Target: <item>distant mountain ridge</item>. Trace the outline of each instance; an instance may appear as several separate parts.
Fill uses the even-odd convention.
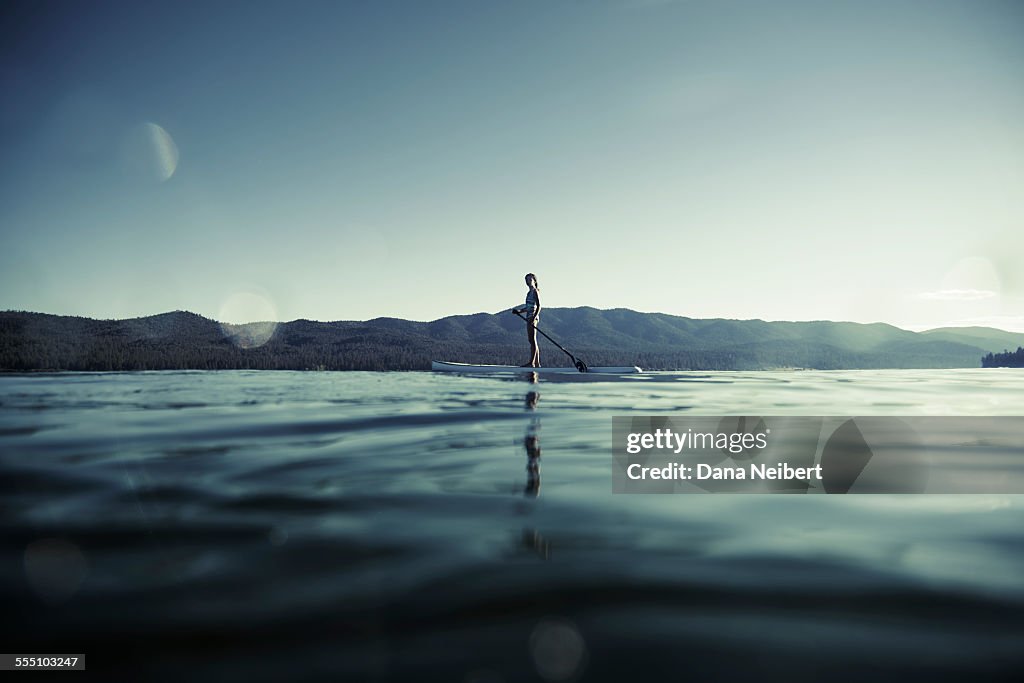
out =
[[[0,312],[0,370],[65,370],[238,369],[427,370],[432,359],[519,364],[527,353],[522,321],[509,313],[458,315],[423,323],[388,317],[364,321],[319,322],[302,319],[284,323],[223,324],[193,313],[181,311],[125,320],[105,320],[25,312]],[[829,321],[771,322],[760,320],[701,319],[620,309],[604,310],[582,307],[544,309],[543,329],[593,366],[635,364],[649,369],[739,370],[790,367],[829,369],[860,368],[930,368],[979,367],[983,356],[1024,345],[1024,335],[991,328],[943,328],[916,333],[881,323],[867,324]],[[567,365],[565,355],[542,340],[542,359],[546,365]]]

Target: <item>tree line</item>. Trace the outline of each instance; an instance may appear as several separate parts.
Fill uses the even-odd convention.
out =
[[[0,313],[0,370],[15,371],[63,370],[95,371],[184,370],[428,370],[431,360],[517,365],[525,361],[528,350],[524,340],[486,330],[474,333],[447,320],[435,325],[396,320],[326,323],[299,320],[274,326],[265,344],[257,345],[247,326],[223,326],[215,321],[183,311],[127,320],[106,320],[10,311]],[[605,340],[588,328],[577,333],[579,337],[604,341],[590,345],[567,342],[575,355],[591,366],[637,365],[649,370],[754,370],[780,368],[843,369],[854,368],[933,368],[977,366],[978,349],[947,343],[891,347],[887,350],[857,351],[815,341],[793,339],[738,343],[721,342],[703,347],[623,339]],[[568,366],[572,363],[562,352],[542,339],[542,362],[547,366]],[[1019,347],[1015,353],[987,354],[981,365],[1021,365],[1023,353]]]
[[[1024,347],[1018,347],[1015,352],[1005,351],[1001,353],[989,353],[982,358],[982,367],[1024,367]]]

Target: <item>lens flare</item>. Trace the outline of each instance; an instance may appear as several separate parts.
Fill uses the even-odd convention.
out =
[[[165,129],[155,123],[147,123],[146,126],[154,154],[155,170],[161,181],[166,181],[174,174],[177,168],[179,157],[178,149],[170,135]]]
[[[561,619],[545,618],[536,625],[529,639],[529,648],[537,671],[543,679],[553,682],[575,680],[582,671],[587,662],[587,649],[583,637],[574,624]]]
[[[278,326],[276,309],[267,295],[251,291],[237,291],[230,294],[222,304],[218,317],[223,333],[239,348],[253,348],[263,346],[272,338]]]
[[[949,291],[983,292],[990,294],[986,298],[999,295],[1001,291],[1001,285],[999,272],[991,261],[983,257],[973,256],[960,259],[946,274],[942,282],[942,290]]]
[[[126,135],[123,143],[122,154],[127,169],[134,176],[164,182],[170,179],[176,171],[179,160],[179,151],[171,135],[160,125],[150,122],[146,122],[131,129]]]

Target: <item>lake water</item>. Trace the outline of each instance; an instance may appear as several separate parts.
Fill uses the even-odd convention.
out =
[[[5,652],[85,652],[89,669],[112,680],[306,680],[411,681],[728,680],[758,676],[789,680],[1001,680],[1024,666],[1024,495],[612,495],[610,465],[612,415],[1024,415],[1024,372],[1008,370],[818,372],[680,373],[618,378],[566,376],[538,380],[415,373],[192,372],[0,375],[0,501],[2,520],[0,595],[4,605]]]

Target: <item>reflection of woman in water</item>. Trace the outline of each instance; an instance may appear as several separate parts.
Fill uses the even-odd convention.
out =
[[[531,498],[538,498],[541,483],[540,468],[541,449],[537,432],[540,426],[539,419],[535,416],[531,421],[527,429],[524,444],[527,456],[527,481],[524,491],[524,496]],[[525,405],[527,409],[535,412],[539,398],[539,393],[531,390],[526,396]]]
[[[524,307],[520,309],[511,309],[526,316],[527,335],[531,350],[531,357],[529,361],[520,367],[540,367],[540,354],[537,339],[537,331],[536,327],[539,320],[539,313],[541,309],[538,284],[536,276],[532,273],[528,273],[525,277],[525,281],[528,288]]]

